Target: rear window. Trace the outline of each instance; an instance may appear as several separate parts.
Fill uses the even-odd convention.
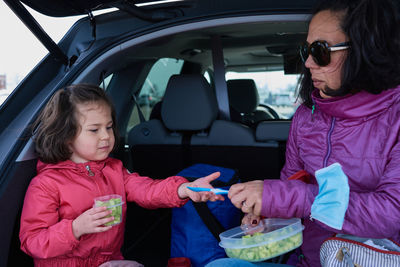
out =
[[[144,116],[146,120],[149,120],[154,107],[157,103],[161,101],[164,95],[169,78],[173,75],[180,73],[183,65],[184,61],[170,58],[161,58],[154,64],[149,73],[140,91],[137,101]],[[131,128],[140,123],[137,106],[135,105],[130,118],[128,125],[128,133]],[[155,113],[159,111],[154,110]]]

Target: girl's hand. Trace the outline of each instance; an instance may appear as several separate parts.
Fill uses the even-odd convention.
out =
[[[242,210],[243,213],[250,213],[259,216],[261,212],[262,198],[264,181],[260,180],[255,180],[247,182],[235,184],[231,186],[229,190],[228,197],[230,198],[233,205]]]
[[[178,189],[178,194],[180,198],[185,198],[189,197],[192,201],[197,202],[215,201],[220,200],[225,200],[225,198],[221,195],[215,195],[214,193],[206,191],[204,192],[195,192],[187,188],[187,186],[192,187],[198,187],[213,188],[210,183],[212,181],[216,179],[220,176],[220,172],[215,172],[205,177],[199,178],[192,182],[185,183],[181,184],[179,188]]]
[[[112,213],[112,211],[103,206],[104,207],[97,207],[89,209],[77,217],[72,223],[72,227],[73,233],[76,239],[79,239],[81,235],[92,233],[97,233],[106,231],[112,228],[112,226],[105,226],[103,225],[114,220],[113,216],[105,218]]]

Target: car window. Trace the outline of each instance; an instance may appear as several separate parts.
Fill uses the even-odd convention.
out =
[[[99,85],[99,87],[103,88],[106,92],[108,89],[108,87],[112,78],[114,74],[113,73],[109,75],[103,79]]]
[[[296,101],[295,93],[300,75],[298,74],[285,74],[284,71],[275,71],[253,72],[233,72],[231,71],[226,73],[226,80],[239,79],[253,79],[257,87],[259,96],[260,109],[262,109],[264,104],[274,109],[283,119],[287,119],[291,118],[299,105]]]
[[[184,61],[170,58],[161,58],[154,64],[149,73],[144,83],[136,100],[138,104],[145,119],[148,120],[152,111],[156,103],[160,102],[165,92],[168,81],[171,76],[175,74],[180,74]],[[137,106],[135,106],[130,117],[128,125],[128,132],[134,126],[141,122],[140,121],[138,113]]]

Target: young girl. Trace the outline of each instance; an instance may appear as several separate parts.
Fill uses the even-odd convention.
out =
[[[187,189],[187,186],[211,188],[210,182],[218,177],[220,173],[214,173],[190,183],[183,177],[174,176],[163,180],[155,180],[127,171],[119,160],[110,158],[109,154],[115,146],[116,127],[113,106],[102,89],[94,85],[81,84],[67,87],[56,92],[50,100],[34,125],[37,129],[34,138],[39,159],[37,167],[38,174],[31,182],[27,191],[22,212],[20,233],[21,249],[34,258],[35,266],[98,266],[106,262],[123,259],[120,249],[123,243],[126,205],[122,205],[122,223],[112,226],[104,225],[114,220],[108,207],[93,207],[95,197],[117,194],[122,196],[122,202],[132,201],[145,208],[151,209],[183,206],[189,198],[194,201],[221,200],[225,198],[206,192],[197,193]]]

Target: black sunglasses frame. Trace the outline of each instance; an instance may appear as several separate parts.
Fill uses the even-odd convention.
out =
[[[350,48],[350,42],[346,41],[347,42],[343,42],[330,46],[329,45],[326,41],[322,40],[318,40],[311,43],[313,44],[308,45],[308,43],[304,43],[300,48],[300,55],[303,62],[304,63],[305,63],[309,55],[311,55],[315,63],[320,66],[326,66],[330,63],[331,59],[330,54],[332,52],[343,50]]]

